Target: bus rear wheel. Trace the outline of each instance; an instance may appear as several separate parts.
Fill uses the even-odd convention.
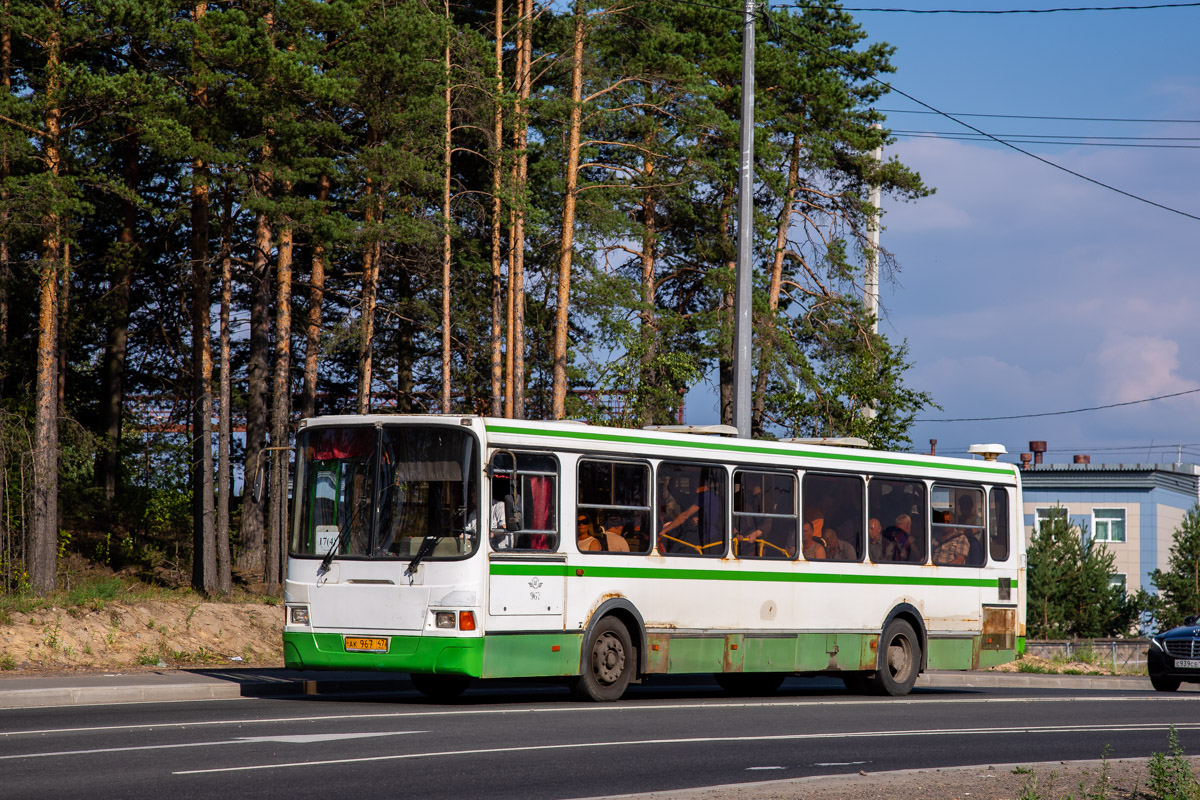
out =
[[[628,630],[621,622],[613,617],[604,617],[594,627],[585,645],[583,671],[572,683],[572,691],[578,698],[600,702],[610,702],[618,700],[624,693],[636,668],[636,654]]]
[[[410,677],[416,689],[425,697],[430,700],[441,702],[453,700],[460,696],[470,684],[470,678],[451,676],[419,674],[412,674]]]
[[[737,696],[764,696],[773,694],[778,690],[786,676],[781,673],[715,673],[714,678],[719,686],[727,693]]]
[[[895,696],[903,696],[909,694],[917,679],[922,661],[920,641],[913,628],[907,621],[895,619],[888,623],[880,640],[879,667],[873,682],[880,693]]]

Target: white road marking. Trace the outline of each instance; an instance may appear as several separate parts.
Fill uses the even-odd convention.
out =
[[[869,738],[873,739],[909,736],[957,736],[965,734],[980,735],[1083,733],[1094,732],[1131,732],[1166,731],[1173,726],[1177,730],[1200,730],[1200,722],[1194,723],[1154,723],[1136,724],[1041,726],[998,728],[984,728],[897,730],[753,736],[706,737],[567,743],[384,755],[302,762],[295,762],[177,771],[171,774],[185,775],[264,770],[312,766],[327,766],[454,756],[468,756],[607,747],[644,747],[652,745],[696,744]]]
[[[546,713],[628,713],[640,711],[658,712],[671,710],[811,707],[873,705],[899,706],[924,703],[982,704],[987,705],[1042,703],[1076,703],[1149,702],[1164,703],[1200,701],[1200,693],[1165,696],[1071,697],[1047,698],[964,698],[947,701],[945,695],[923,698],[891,698],[884,700],[807,700],[799,698],[749,702],[700,702],[655,704],[626,700],[621,703],[591,706],[565,705],[558,707],[513,706],[504,708],[472,708],[436,711],[421,710],[372,714],[348,714],[267,718],[230,719],[187,722],[77,727],[0,732],[0,739],[13,736],[165,729],[183,729],[197,727],[232,726],[349,720],[402,719],[466,716],[523,715]]]
[[[818,762],[813,764],[813,766],[821,767],[838,766],[843,766],[860,765],[870,763],[867,761],[846,761],[842,762]]]
[[[760,771],[779,770],[783,770],[787,768],[783,766],[758,766],[756,767],[750,767],[746,768],[746,771]]]
[[[155,745],[101,748],[8,755],[0,756],[0,760],[13,760],[63,756],[173,749],[180,749],[254,743],[304,743],[323,742],[336,740],[424,733],[427,731],[387,731],[379,732],[336,734],[322,734],[286,736],[241,737],[227,740]]]

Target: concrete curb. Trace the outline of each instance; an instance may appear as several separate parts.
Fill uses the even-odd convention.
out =
[[[173,702],[279,696],[324,695],[386,691],[411,688],[406,675],[384,678],[372,673],[322,673],[280,670],[169,671],[123,674],[0,678],[0,709],[155,702]],[[1128,676],[1087,676],[981,672],[928,672],[919,677],[917,687],[947,689],[994,688],[1067,689],[1099,691],[1152,691],[1148,678]]]

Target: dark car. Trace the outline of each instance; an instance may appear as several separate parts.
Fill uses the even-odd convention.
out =
[[[1182,682],[1200,683],[1200,628],[1195,617],[1188,617],[1183,625],[1152,637],[1147,654],[1147,666],[1152,685],[1158,691],[1176,691]]]

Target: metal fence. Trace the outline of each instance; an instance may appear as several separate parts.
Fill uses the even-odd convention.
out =
[[[1103,664],[1119,672],[1135,672],[1144,670],[1149,641],[1145,639],[1046,640],[1026,639],[1025,654],[1049,660],[1063,662],[1080,661],[1097,665]]]

